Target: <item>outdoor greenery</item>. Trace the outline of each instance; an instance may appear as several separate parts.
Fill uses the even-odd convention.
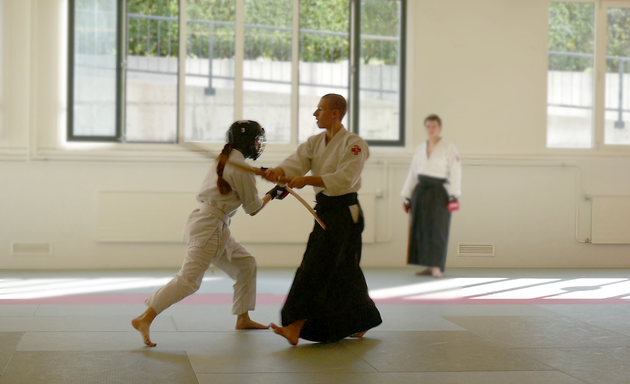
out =
[[[300,60],[335,62],[349,59],[350,0],[300,0]],[[128,0],[128,54],[147,56],[178,56],[178,20],[179,0]],[[291,60],[292,0],[245,0],[245,59]],[[234,42],[235,0],[187,0],[187,53],[189,57],[207,58],[211,48],[213,58],[234,58]],[[400,0],[361,0],[362,35],[394,37],[399,37]],[[363,38],[362,43],[362,61],[397,65],[399,42]],[[105,20],[110,28],[115,25],[115,0],[77,0],[76,8],[84,13],[98,11],[100,19]],[[89,42],[95,28],[78,28],[76,36]],[[113,45],[108,44],[108,49],[91,47],[103,53],[112,54]],[[85,24],[94,23],[88,16]]]
[[[549,19],[549,51],[589,55],[585,57],[550,55],[550,69],[566,71],[592,71],[594,63],[593,61],[595,45],[595,3],[568,3],[559,2],[550,4]],[[607,56],[612,57],[623,57],[630,58],[630,10],[622,8],[611,8],[607,16],[608,30],[608,47]],[[607,72],[617,72],[619,68],[619,59],[608,59],[607,64]],[[626,67],[626,72],[630,72],[630,62]]]

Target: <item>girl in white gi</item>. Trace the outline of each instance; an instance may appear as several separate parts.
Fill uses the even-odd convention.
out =
[[[178,274],[167,284],[146,301],[148,308],[143,314],[132,320],[133,327],[141,332],[145,345],[156,346],[149,338],[149,328],[155,317],[173,304],[196,292],[199,288],[204,274],[211,263],[225,272],[235,281],[232,313],[237,315],[236,329],[265,329],[270,328],[249,319],[248,311],[254,310],[256,298],[256,263],[254,257],[231,236],[229,226],[231,218],[242,204],[245,212],[252,216],[256,215],[272,197],[269,193],[262,200],[258,195],[254,173],[235,166],[239,164],[248,167],[244,158],[257,159],[263,151],[265,139],[264,129],[255,121],[236,121],[229,129],[227,135],[228,142],[223,149],[215,167],[211,168],[207,174],[197,197],[198,207],[189,215],[184,231],[184,240],[189,244],[184,262]]]
[[[461,171],[461,164],[456,147],[451,143],[440,137],[442,128],[441,119],[436,115],[429,115],[424,122],[428,140],[417,147],[401,195],[406,198],[403,207],[404,211],[411,214],[411,225],[408,254],[408,264],[425,266],[429,268],[416,274],[421,275],[431,275],[437,278],[442,277],[446,260],[451,211],[457,205],[457,201],[460,195]]]

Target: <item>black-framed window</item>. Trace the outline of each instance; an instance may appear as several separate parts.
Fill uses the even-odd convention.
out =
[[[237,0],[69,0],[69,33],[68,140],[161,143],[174,143],[182,141],[223,142],[226,128],[233,120],[243,118],[259,120],[267,130],[269,143],[297,144],[318,131],[312,115],[319,99],[325,93],[339,93],[347,97],[350,107],[344,123],[348,129],[359,134],[371,145],[404,146],[405,0],[243,0],[243,25],[236,25]],[[186,33],[180,38],[180,20],[185,20]],[[180,44],[184,44],[186,56],[182,61],[179,57]]]

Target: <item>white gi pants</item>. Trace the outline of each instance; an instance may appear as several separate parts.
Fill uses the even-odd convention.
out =
[[[178,302],[197,291],[201,284],[205,272],[211,264],[224,271],[235,281],[232,312],[236,316],[255,309],[256,295],[256,262],[254,258],[245,247],[235,241],[231,235],[228,224],[220,222],[204,246],[189,245],[182,267],[176,276],[166,285],[158,290],[153,296],[147,299],[145,303],[159,314],[173,304]]]

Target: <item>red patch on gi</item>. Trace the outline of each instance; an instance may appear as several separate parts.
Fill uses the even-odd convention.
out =
[[[459,162],[460,160],[458,155],[456,155],[456,161]]]
[[[355,154],[353,155],[358,155],[361,151],[361,147],[357,145],[356,145],[350,150]]]

